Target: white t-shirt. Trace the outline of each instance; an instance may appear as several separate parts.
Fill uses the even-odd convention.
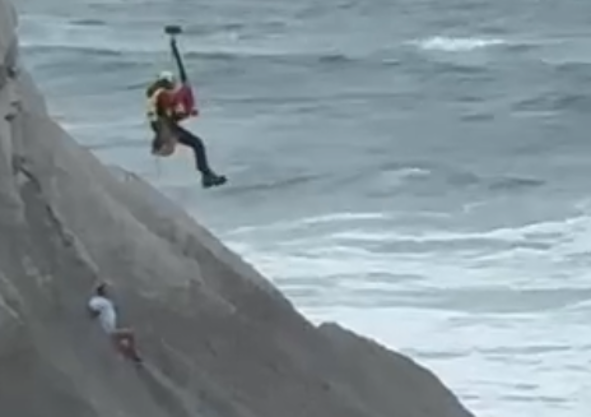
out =
[[[116,312],[113,303],[108,299],[104,297],[100,296],[93,296],[89,302],[89,308],[99,314],[98,318],[104,330],[109,334],[116,330]]]

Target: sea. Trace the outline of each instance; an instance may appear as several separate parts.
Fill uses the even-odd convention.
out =
[[[434,371],[478,417],[588,417],[591,407],[591,2],[587,0],[215,0],[18,0],[22,59],[38,83],[56,120],[102,161],[135,172],[177,202],[271,280],[312,322],[335,321],[409,356]],[[144,118],[144,88],[160,70],[173,68],[164,25],[180,24],[185,32],[177,39],[196,90],[201,115],[186,125],[204,140],[212,168],[230,179],[225,186],[204,191],[190,151],[182,148],[172,157],[156,159],[148,152],[151,135]]]

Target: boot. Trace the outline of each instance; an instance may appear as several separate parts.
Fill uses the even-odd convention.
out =
[[[202,175],[202,186],[205,188],[209,188],[213,186],[218,186],[222,185],[227,182],[227,178],[225,176],[216,174],[212,171],[209,172]]]

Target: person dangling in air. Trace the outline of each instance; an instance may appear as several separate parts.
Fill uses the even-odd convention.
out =
[[[197,170],[201,172],[203,188],[207,188],[224,184],[227,180],[225,176],[216,174],[211,168],[209,164],[205,147],[201,138],[182,127],[180,123],[190,117],[196,117],[199,113],[195,105],[195,100],[176,42],[174,35],[180,33],[180,27],[167,27],[166,32],[171,35],[171,44],[172,52],[178,68],[179,83],[172,71],[164,71],[160,73],[155,81],[150,84],[146,91],[148,99],[148,109],[147,114],[151,127],[155,134],[152,144],[152,155],[167,156],[173,154],[177,142],[193,149],[195,157]]]

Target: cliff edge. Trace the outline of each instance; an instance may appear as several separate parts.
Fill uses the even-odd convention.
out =
[[[269,282],[180,209],[134,175],[108,169],[48,117],[43,98],[25,69],[19,67],[16,12],[8,1],[0,0],[0,415],[10,417],[72,416],[141,417],[467,417],[472,416],[434,374],[410,360],[331,323],[313,327]],[[123,321],[134,328],[147,365],[138,369],[116,355],[99,328],[86,314],[86,302],[96,280],[112,282]]]

